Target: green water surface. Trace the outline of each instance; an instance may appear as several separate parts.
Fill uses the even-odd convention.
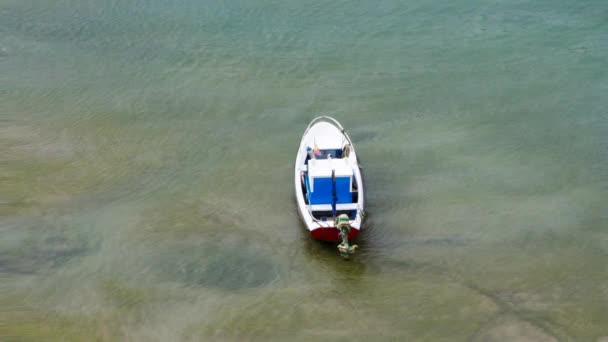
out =
[[[0,0],[0,341],[172,341],[313,340],[368,341],[607,341],[608,328],[608,2],[604,0],[443,1],[198,0]],[[354,260],[342,261],[334,245],[312,241],[298,219],[292,188],[293,163],[300,138],[309,121],[317,115],[333,115],[350,131],[364,168],[369,216]]]

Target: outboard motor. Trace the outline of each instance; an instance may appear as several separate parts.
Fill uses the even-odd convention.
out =
[[[335,224],[340,233],[340,236],[343,242],[338,245],[338,249],[343,257],[347,259],[354,254],[357,247],[357,245],[349,245],[348,240],[349,233],[351,228],[349,218],[347,214],[340,214],[335,220]]]

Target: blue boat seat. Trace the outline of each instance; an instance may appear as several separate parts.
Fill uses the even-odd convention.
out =
[[[314,183],[312,187],[311,186],[309,177],[307,175],[306,180],[307,190],[309,194],[309,200],[310,204],[331,204],[333,200],[332,192],[333,188],[331,177],[321,177],[313,178]],[[352,194],[350,191],[350,177],[336,177],[335,181],[337,199],[336,204],[348,203],[352,203]]]

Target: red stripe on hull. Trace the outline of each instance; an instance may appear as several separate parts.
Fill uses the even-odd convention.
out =
[[[341,241],[338,229],[334,227],[322,227],[311,231],[312,237],[318,240],[327,241]],[[359,234],[359,230],[355,228],[351,228],[349,235],[349,239],[355,238]]]

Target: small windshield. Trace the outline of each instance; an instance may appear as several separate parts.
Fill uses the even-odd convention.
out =
[[[331,158],[342,158],[342,150],[338,149],[331,149],[329,150],[320,150],[316,153],[315,154],[315,158],[318,159],[328,159],[328,156],[331,156]]]

